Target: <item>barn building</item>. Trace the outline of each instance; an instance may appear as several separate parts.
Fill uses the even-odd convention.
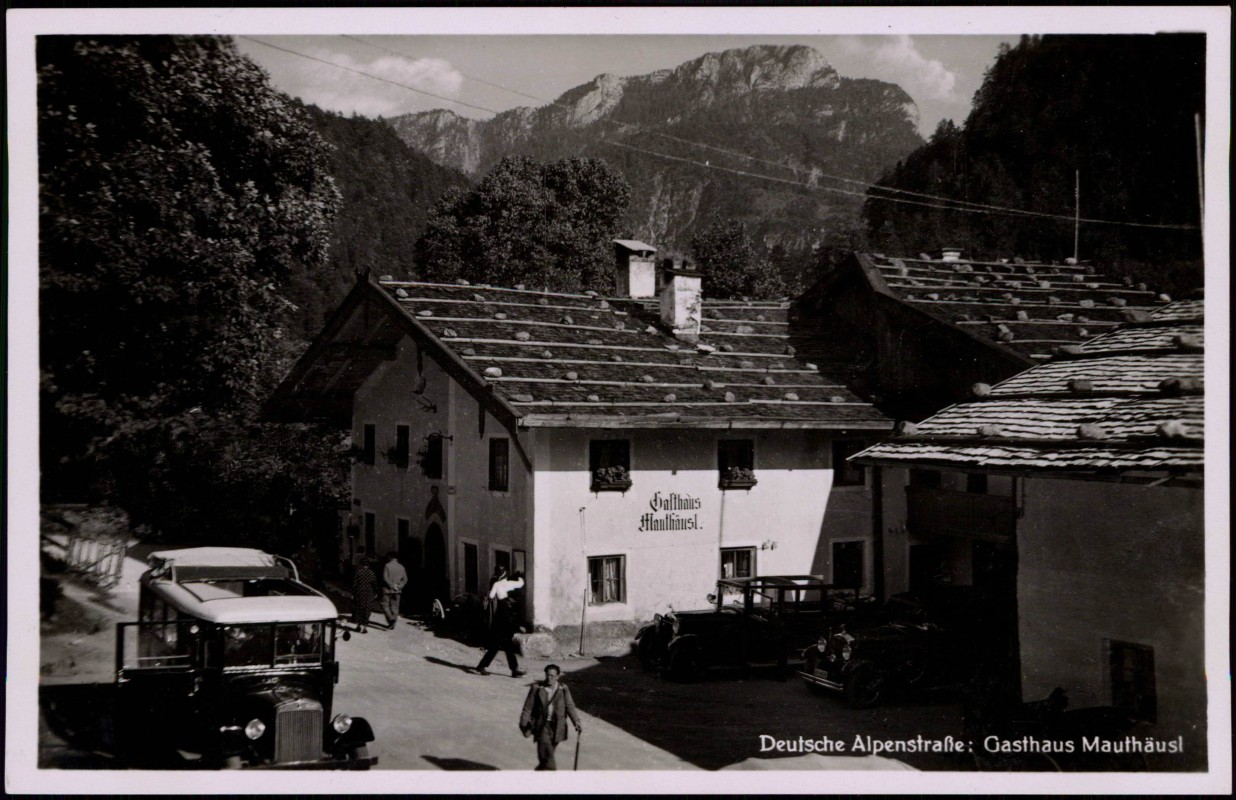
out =
[[[1050,359],[1056,349],[1098,336],[1139,313],[1154,309],[1171,299],[1141,284],[1107,278],[1094,265],[1026,262],[1021,259],[986,261],[964,258],[959,250],[946,250],[933,257],[925,253],[916,258],[901,258],[871,253],[856,253],[810,292],[806,310],[834,325],[834,338],[844,337],[853,353],[864,353],[870,366],[868,378],[883,410],[899,419],[919,420],[969,396],[970,387],[977,382],[994,383]]]
[[[635,624],[669,607],[702,608],[720,576],[818,573],[841,585],[871,591],[875,580],[871,549],[873,496],[864,470],[845,459],[888,434],[893,422],[853,390],[854,363],[789,302],[715,301],[703,296],[700,275],[681,263],[656,266],[652,246],[626,240],[615,243],[618,297],[558,293],[524,288],[361,279],[268,403],[267,414],[277,419],[331,421],[351,428],[354,442],[353,496],[344,556],[399,551],[413,578],[407,601],[419,611],[432,599],[482,590],[494,565],[507,565],[527,573],[527,620],[566,649],[578,648],[583,625],[589,650],[628,638]]]
[[[884,475],[878,514],[884,530],[885,573],[893,587],[923,591],[939,585],[970,585],[1004,602],[1005,641],[1016,657],[1021,697],[1040,700],[1058,686],[1066,689],[1073,707],[1118,705],[1155,724],[1158,737],[1185,736],[1187,756],[1170,767],[1205,764],[1206,677],[1204,673],[1203,301],[1187,300],[1135,311],[1127,322],[1083,343],[1064,346],[1052,359],[992,386],[978,385],[970,400],[947,408],[917,424],[900,424],[898,434],[853,458]]]

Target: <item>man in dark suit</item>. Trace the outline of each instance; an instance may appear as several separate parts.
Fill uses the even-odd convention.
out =
[[[551,664],[545,668],[545,681],[531,687],[522,710],[519,726],[525,737],[534,737],[537,747],[538,764],[535,770],[556,770],[555,751],[557,745],[568,738],[567,719],[569,718],[578,734],[582,729],[569,688],[560,682],[561,669],[556,665]]]

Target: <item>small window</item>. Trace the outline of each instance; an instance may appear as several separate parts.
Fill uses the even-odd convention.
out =
[[[589,465],[593,491],[626,491],[632,484],[630,476],[630,442],[626,440],[594,440],[590,442]]]
[[[865,468],[850,462],[847,459],[864,449],[865,443],[860,440],[835,440],[832,445],[832,460],[834,476],[833,486],[860,486],[865,484]]]
[[[613,556],[591,557],[588,561],[590,584],[589,605],[596,605],[625,602],[625,556]]]
[[[754,442],[750,440],[719,440],[717,446],[720,489],[749,488],[756,483],[754,472]]]
[[[364,530],[365,552],[372,558],[376,550],[376,514],[367,511],[364,515]]]
[[[988,476],[983,473],[967,473],[966,478],[966,492],[973,493],[984,494],[988,493]]]
[[[747,578],[755,576],[755,566],[756,548],[726,548],[721,550],[721,572],[720,577],[724,579]]]
[[[400,468],[407,468],[409,464],[410,438],[410,428],[406,425],[398,425],[396,428],[396,441],[391,456],[391,463]]]
[[[371,465],[375,464],[376,458],[376,425],[372,424],[364,424],[363,430],[362,462]]]
[[[489,443],[489,479],[488,488],[493,491],[509,491],[509,440],[505,438],[492,438]]]
[[[865,544],[861,541],[851,541],[847,542],[833,542],[832,547],[832,583],[839,588],[852,589],[857,590],[862,588],[864,581],[865,564],[864,566]]]
[[[942,485],[942,477],[940,472],[935,470],[919,469],[911,469],[909,473],[909,484],[914,487],[934,489],[939,489]]]
[[[421,461],[421,467],[425,476],[432,479],[441,479],[443,475],[444,457],[443,437],[437,433],[429,435],[426,439]]]
[[[1112,699],[1112,705],[1132,712],[1136,718],[1155,723],[1157,716],[1157,702],[1155,680],[1154,651],[1152,647],[1120,641],[1104,639],[1104,644],[1108,654]]]

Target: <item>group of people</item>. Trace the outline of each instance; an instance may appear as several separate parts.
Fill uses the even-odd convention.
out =
[[[568,720],[579,734],[583,731],[569,688],[560,681],[561,668],[554,664],[545,667],[545,681],[532,684],[522,707],[518,725],[524,736],[533,739],[537,747],[538,770],[556,770],[555,752],[557,745],[568,738]],[[494,572],[485,601],[487,624],[486,650],[480,662],[472,671],[480,675],[490,675],[488,669],[499,652],[504,652],[512,677],[519,678],[527,673],[519,667],[514,638],[521,620],[520,601],[524,587],[524,577],[519,571],[509,574],[505,566],[497,566]],[[369,559],[362,560],[356,567],[353,583],[353,619],[361,633],[366,633],[373,604],[380,597],[382,610],[390,630],[398,619],[400,595],[408,580],[406,571],[393,553],[388,553],[382,567],[380,579]]]
[[[388,630],[393,630],[399,616],[401,594],[408,581],[407,572],[394,553],[387,553],[381,568],[381,577],[374,571],[375,563],[369,559],[362,559],[355,568],[353,579],[353,620],[361,634],[367,633],[370,615],[375,601],[380,599],[380,609],[386,620]]]

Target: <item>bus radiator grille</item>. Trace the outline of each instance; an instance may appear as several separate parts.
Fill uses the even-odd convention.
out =
[[[281,706],[276,715],[276,734],[274,754],[274,763],[283,763],[309,761],[317,761],[322,757],[323,727],[323,714],[321,704],[312,701],[300,700]]]

